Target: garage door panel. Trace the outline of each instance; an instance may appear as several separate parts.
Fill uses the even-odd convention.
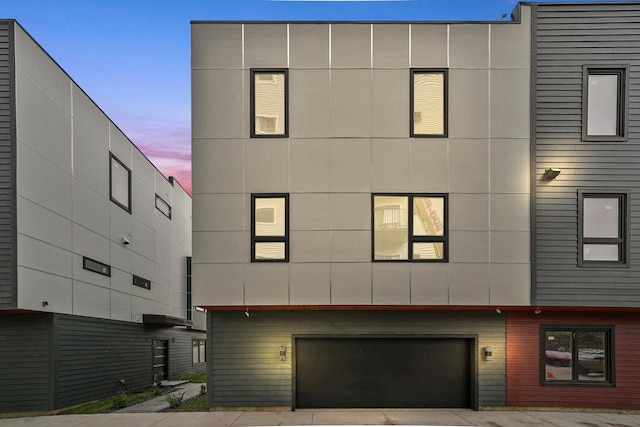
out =
[[[470,407],[470,340],[464,339],[428,338],[298,338],[296,342],[296,408],[387,408]]]

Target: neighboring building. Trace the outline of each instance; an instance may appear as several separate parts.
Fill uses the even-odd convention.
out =
[[[188,260],[191,254],[191,198],[174,179],[167,180],[16,21],[3,19],[0,23],[0,287],[0,412],[47,411],[111,395],[125,388],[130,390],[152,385],[156,373],[162,378],[177,379],[186,371],[204,372],[204,315],[189,310]]]
[[[530,92],[531,48],[530,5],[517,6],[511,22],[413,23],[192,22],[192,39],[194,252],[193,257],[194,304],[207,309],[209,406],[217,408],[266,407],[284,409],[327,407],[486,407],[507,405],[506,313],[495,308],[520,307],[530,310]]]
[[[532,155],[533,257],[532,304],[541,308],[539,315],[528,312],[509,313],[507,326],[508,406],[596,407],[640,410],[640,367],[637,362],[640,352],[640,235],[639,160],[640,116],[640,3],[541,3],[532,5],[532,79],[534,83],[532,117]],[[561,172],[555,179],[545,179],[544,174],[551,168]]]

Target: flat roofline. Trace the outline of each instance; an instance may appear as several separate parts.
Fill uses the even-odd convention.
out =
[[[198,307],[209,311],[255,311],[379,311],[473,311],[528,312],[536,313],[567,312],[640,312],[640,307],[594,306],[555,306],[533,305],[522,306],[500,305],[247,305],[220,306],[210,305],[198,305]]]

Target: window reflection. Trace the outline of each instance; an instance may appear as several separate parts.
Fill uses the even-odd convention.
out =
[[[284,72],[261,72],[254,72],[254,123],[254,133],[257,135],[282,135],[286,134],[286,102],[285,98],[286,88],[286,76]]]
[[[255,198],[255,230],[256,236],[285,236],[285,202],[284,198]]]
[[[287,195],[252,195],[253,218],[252,231],[252,261],[288,261],[288,251],[287,247],[288,237],[288,199]]]
[[[548,331],[546,334],[546,346],[545,355],[546,359],[545,366],[545,379],[548,381],[564,381],[572,380],[572,333],[568,331]]]
[[[545,331],[545,356],[544,366],[545,382],[610,382],[607,361],[611,356],[607,354],[609,336],[609,332],[602,330],[578,329],[554,330]]]
[[[404,196],[376,196],[374,199],[374,230],[375,252],[374,259],[379,260],[408,260],[408,197]]]
[[[440,71],[438,72],[413,72],[413,127],[412,132],[416,135],[445,135],[445,73]]]

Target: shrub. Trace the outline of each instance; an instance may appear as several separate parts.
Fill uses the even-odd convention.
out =
[[[185,380],[191,382],[194,378],[196,374],[192,371],[186,371],[180,378],[181,380]]]
[[[206,384],[201,384],[200,389],[200,394],[202,395],[206,394]]]
[[[184,397],[185,392],[181,393],[183,394],[170,394],[165,397],[171,408],[176,408],[180,406]]]
[[[128,403],[128,401],[127,396],[125,392],[120,392],[112,398],[112,409],[117,409],[115,410],[121,409],[127,407]]]

